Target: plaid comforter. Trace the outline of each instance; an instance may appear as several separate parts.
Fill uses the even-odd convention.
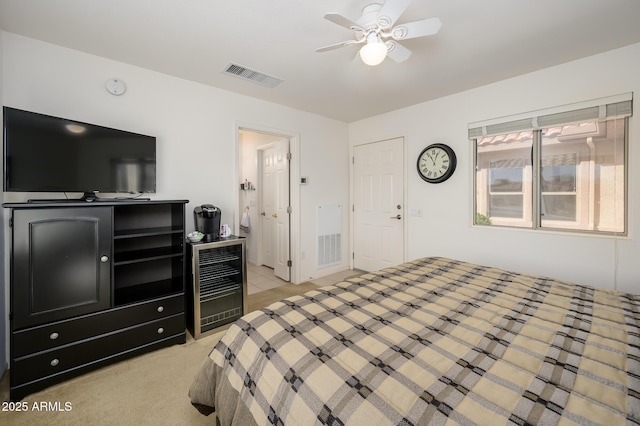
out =
[[[215,347],[190,388],[191,402],[203,412],[215,410],[221,425],[277,424],[282,425],[354,425],[499,424],[640,424],[640,333],[640,297],[441,258],[426,258],[368,274],[284,300],[240,318]]]

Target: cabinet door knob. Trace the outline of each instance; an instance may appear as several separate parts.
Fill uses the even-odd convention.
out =
[[[109,258],[108,256],[104,255],[102,256],[101,256],[100,260],[103,264],[104,263],[108,262]]]
[[[59,360],[57,359],[53,359],[52,361],[51,359],[50,365],[53,367],[57,366],[59,364]]]
[[[160,328],[158,328],[157,332],[159,333],[157,334],[161,334],[165,331],[164,330],[161,326]]]
[[[164,307],[162,306],[158,306],[157,311],[157,312],[162,313],[164,311]]]
[[[50,337],[51,340],[56,340],[59,336],[60,335],[56,332],[52,332],[54,333],[51,333],[49,337]]]

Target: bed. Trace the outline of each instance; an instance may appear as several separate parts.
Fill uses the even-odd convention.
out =
[[[214,412],[220,425],[321,425],[532,424],[640,424],[640,300],[639,296],[600,289],[445,258],[429,257],[364,275],[278,302],[238,319],[215,346],[191,385],[190,402],[205,415]]]

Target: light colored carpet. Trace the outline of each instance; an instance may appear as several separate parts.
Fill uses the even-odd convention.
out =
[[[27,403],[28,410],[24,412],[2,411],[7,405],[6,399],[0,409],[0,425],[50,426],[67,425],[207,425],[215,424],[215,415],[205,417],[191,406],[188,393],[193,378],[211,349],[224,333],[224,331],[195,341],[189,336],[186,344],[169,347],[109,366],[48,388],[40,392],[28,396],[22,401]],[[249,296],[249,311],[255,310],[287,297],[305,292],[318,287],[312,283],[303,283],[298,285],[289,284]],[[37,411],[32,408],[43,402],[53,406],[58,403],[62,411]],[[7,396],[8,381],[5,377],[3,387]],[[71,411],[64,411],[66,402],[71,404]]]
[[[261,308],[291,296],[305,293],[308,291],[318,288],[318,286],[310,282],[304,282],[299,284],[286,284],[269,290],[256,293],[249,296],[248,303],[248,311],[250,312]]]

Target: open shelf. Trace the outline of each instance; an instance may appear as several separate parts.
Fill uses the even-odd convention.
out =
[[[169,234],[173,234],[177,233],[182,235],[184,232],[184,228],[180,225],[176,225],[174,226],[169,226],[150,228],[140,228],[134,229],[116,230],[114,233],[114,239],[118,240],[119,239],[134,238],[152,236]]]
[[[184,259],[181,252],[171,252],[171,248],[147,251],[148,257],[133,257],[129,260],[114,264],[114,296],[116,305],[144,300],[150,297],[158,297],[184,291]],[[150,255],[155,253],[155,257]]]
[[[183,293],[183,286],[181,276],[176,278],[152,282],[114,289],[114,305],[119,306],[153,299],[164,296]]]
[[[172,246],[167,247],[163,247],[148,249],[116,253],[114,255],[114,266],[126,264],[143,262],[157,260],[172,257],[182,257],[183,255],[182,247]]]
[[[185,270],[184,257],[185,252],[184,227],[184,205],[175,203],[154,204],[120,205],[114,206],[114,239],[113,252],[114,294],[115,304],[120,305],[162,296],[183,291]]]

